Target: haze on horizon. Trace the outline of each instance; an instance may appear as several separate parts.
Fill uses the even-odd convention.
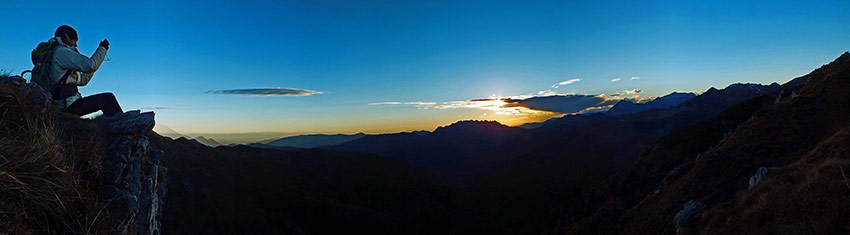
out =
[[[37,43],[49,39],[57,26],[67,23],[80,33],[79,50],[89,56],[104,37],[111,41],[109,57],[89,85],[80,89],[84,95],[105,91],[114,92],[125,109],[155,110],[159,130],[168,129],[188,135],[222,136],[233,140],[252,141],[302,133],[378,133],[432,129],[461,120],[495,120],[512,126],[562,115],[510,104],[503,98],[520,99],[561,94],[580,95],[609,99],[657,97],[675,91],[701,92],[711,87],[721,88],[735,82],[782,83],[804,74],[850,49],[849,1],[792,2],[724,1],[686,2],[671,1],[599,3],[590,2],[394,1],[237,1],[225,3],[153,1],[145,2],[96,1],[46,8],[63,2],[5,1],[2,7],[19,12],[43,12],[42,16],[6,22],[0,42],[0,70],[15,73],[31,68],[30,53]]]

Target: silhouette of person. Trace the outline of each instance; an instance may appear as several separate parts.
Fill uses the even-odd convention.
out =
[[[64,82],[65,86],[57,86],[59,90],[50,92],[55,94],[53,103],[61,110],[80,116],[98,111],[102,111],[106,117],[117,117],[124,113],[114,95],[108,92],[84,97],[79,93],[77,87],[87,85],[104,60],[109,46],[108,40],[104,39],[91,57],[83,56],[77,49],[78,36],[75,29],[67,25],[61,25],[55,32],[55,37],[50,39],[51,43],[60,43],[55,49],[49,71],[52,84]]]

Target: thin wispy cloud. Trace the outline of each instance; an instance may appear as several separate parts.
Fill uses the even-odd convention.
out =
[[[598,106],[594,106],[586,108],[583,110],[576,113],[575,114],[593,113],[606,111],[613,107],[616,103],[612,104],[605,104]]]
[[[398,105],[403,103],[400,102],[377,102],[373,103],[369,103],[368,105]]]
[[[559,88],[561,86],[570,84],[581,81],[581,79],[580,78],[576,78],[574,79],[567,80],[553,85],[552,84],[552,88]]]
[[[636,80],[640,79],[640,77],[631,77],[630,80]]]
[[[558,93],[554,91],[550,90],[542,90],[538,92],[538,95],[541,96],[548,96],[557,95]]]
[[[418,101],[414,102],[380,102],[370,103],[367,105],[399,105],[403,104],[410,105],[416,105],[417,107],[422,106],[434,105],[437,103],[435,102],[429,102]]]
[[[632,89],[634,90],[629,90],[623,91],[627,94],[636,94],[642,92],[642,90],[638,89]]]
[[[434,102],[425,102],[421,101],[413,102],[381,102],[371,103],[368,105],[412,105],[418,108],[425,109],[464,109],[462,108],[478,109],[494,111],[497,115],[537,115],[550,112],[529,109],[525,107],[508,105],[508,102],[512,100],[512,98],[484,98],[480,99],[475,99],[460,101]],[[530,96],[521,96],[516,98],[526,98]]]
[[[621,80],[621,78],[615,78],[610,81],[612,82],[616,82]]]
[[[174,109],[170,107],[157,106],[155,107],[142,107],[139,109],[150,110],[157,110]]]
[[[208,91],[207,93],[215,94],[232,95],[240,95],[263,96],[306,96],[318,94],[323,94],[324,92],[303,89],[291,88],[257,88],[255,89],[240,89],[222,90]]]
[[[498,111],[505,103],[500,99],[496,99],[486,98],[484,99],[477,99],[462,101],[454,101],[442,102],[441,104],[437,104],[421,105],[421,106],[426,108],[445,109],[473,108],[491,110]]]
[[[425,102],[420,101],[416,102],[405,102],[405,104],[414,105],[434,105],[437,103],[435,102]]]

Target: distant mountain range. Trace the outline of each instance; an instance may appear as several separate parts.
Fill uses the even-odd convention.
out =
[[[222,145],[223,144],[219,143],[213,139],[209,138],[206,138],[202,136],[199,136],[193,139],[197,141],[200,143],[204,144],[208,146],[214,147]]]
[[[337,145],[362,138],[367,135],[363,133],[360,133],[351,135],[339,134],[335,134],[331,135],[323,134],[301,135],[288,137],[283,138],[266,142],[264,144],[272,146],[283,147],[313,148]]]
[[[428,131],[370,135],[319,135],[299,136],[245,146],[209,148],[191,141],[164,139],[161,144],[172,151],[166,161],[174,177],[169,184],[170,209],[180,214],[164,221],[166,228],[196,227],[206,224],[221,224],[228,228],[248,228],[250,224],[277,225],[281,230],[254,230],[261,233],[310,231],[315,233],[344,232],[323,226],[323,221],[340,221],[355,232],[378,228],[387,233],[588,234],[671,234],[675,233],[740,234],[762,233],[843,234],[850,232],[846,224],[833,221],[846,221],[850,201],[844,198],[850,188],[842,166],[850,170],[850,118],[850,54],[845,53],[834,62],[784,84],[732,84],[722,89],[711,88],[699,94],[675,93],[644,103],[620,101],[606,113],[571,115],[551,119],[532,127],[509,127],[493,121],[462,121]],[[231,208],[216,208],[210,198],[240,201]],[[226,219],[191,217],[224,209]],[[243,220],[235,215],[245,210],[252,214]],[[533,106],[546,106],[543,100],[535,100]]]
[[[173,139],[185,138],[196,141],[199,143],[212,147],[223,145],[212,138],[207,138],[203,136],[198,136],[194,138],[187,135],[181,134],[175,131],[166,125],[159,124],[155,126],[154,131],[163,136],[169,137]]]
[[[521,144],[536,145],[541,143],[555,141],[562,135],[577,137],[566,133],[598,132],[596,125],[626,125],[610,131],[617,137],[609,141],[622,142],[631,147],[621,148],[617,157],[611,158],[623,164],[635,158],[637,148],[651,144],[657,138],[675,128],[709,118],[721,110],[739,102],[778,89],[778,84],[767,86],[755,84],[734,84],[722,90],[712,88],[699,96],[692,93],[673,93],[645,103],[635,103],[627,101],[619,101],[612,109],[615,115],[607,114],[574,115],[551,119],[533,126],[509,127],[493,121],[462,121],[443,127],[439,127],[433,132],[422,131],[372,135],[361,134],[347,135],[326,135],[322,134],[294,136],[271,141],[264,144],[252,144],[252,146],[264,148],[277,147],[323,148],[333,150],[367,152],[385,156],[409,160],[414,165],[424,167],[442,178],[453,180],[461,179],[519,156],[529,149],[547,149],[551,147],[531,146],[516,147]],[[534,105],[543,106],[544,99],[534,100]],[[576,146],[572,150],[583,149],[590,145]],[[575,126],[564,133],[564,125]],[[696,97],[701,97],[696,101],[686,103]],[[550,128],[539,128],[551,124]],[[626,118],[625,114],[635,114]],[[655,132],[648,135],[644,132]],[[540,130],[528,131],[535,128]],[[551,101],[557,102],[560,98]]]

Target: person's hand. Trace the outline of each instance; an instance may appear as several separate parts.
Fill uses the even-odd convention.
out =
[[[109,41],[106,39],[104,39],[104,40],[100,42],[99,46],[102,47],[106,48],[108,51],[109,47]]]

